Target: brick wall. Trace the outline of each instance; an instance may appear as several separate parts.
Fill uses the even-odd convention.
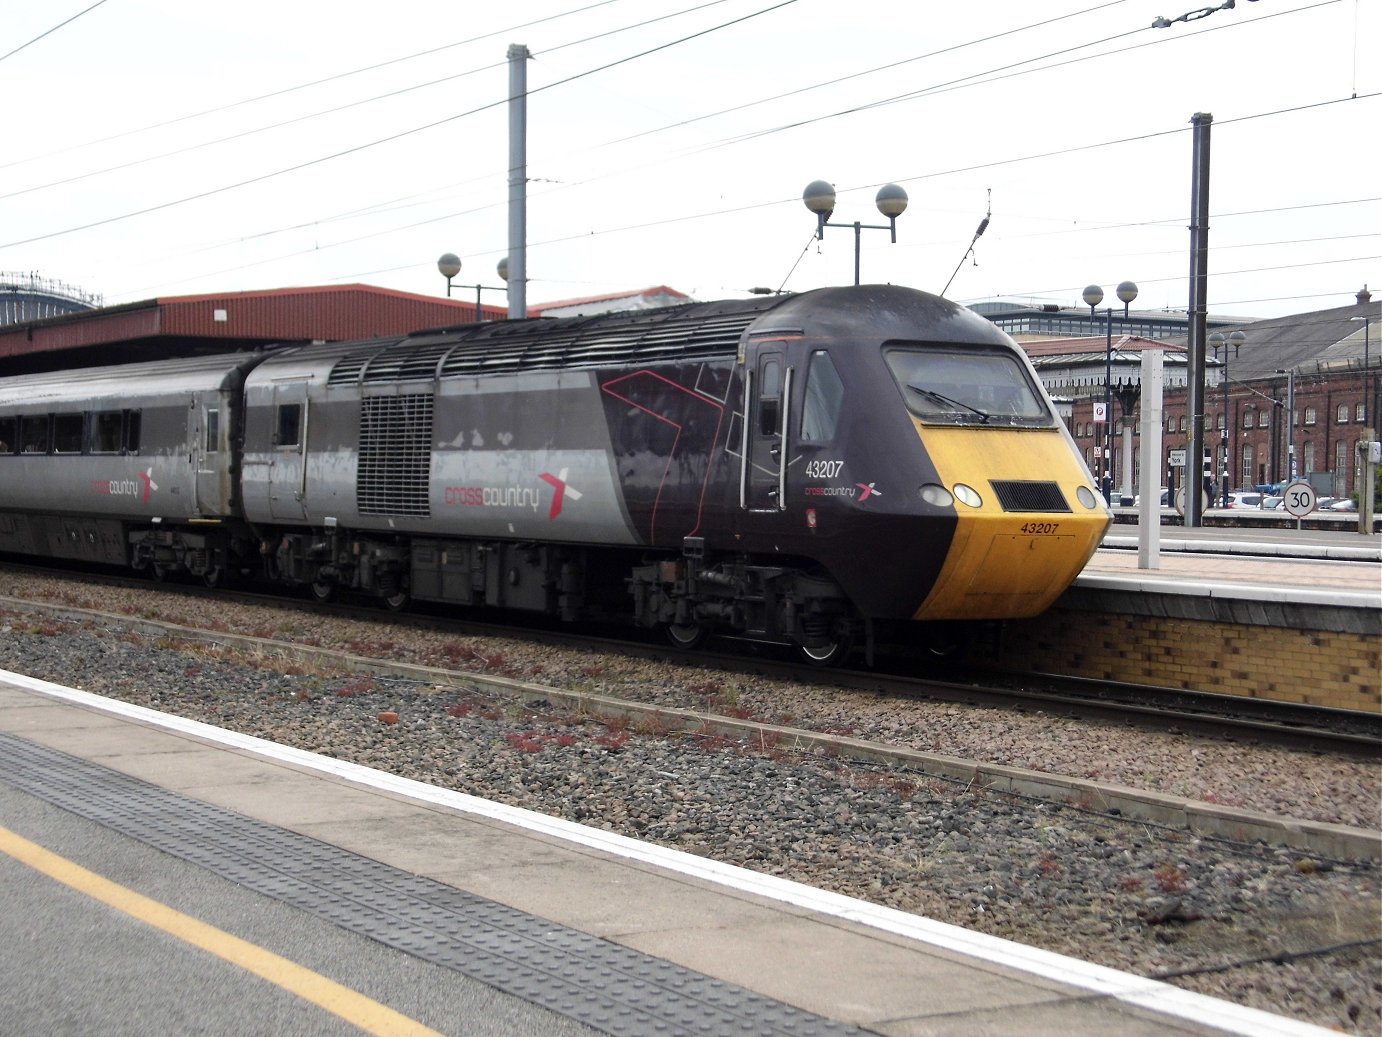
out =
[[[1382,643],[1375,637],[1344,632],[1317,631],[1165,617],[1086,612],[1058,607],[1035,619],[1008,623],[1003,632],[1000,665],[1062,674],[1382,713]]]

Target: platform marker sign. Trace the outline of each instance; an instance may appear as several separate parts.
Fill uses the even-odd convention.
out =
[[[1317,500],[1314,489],[1309,482],[1302,481],[1290,483],[1285,489],[1283,495],[1283,506],[1287,512],[1297,519],[1303,518],[1315,509]]]

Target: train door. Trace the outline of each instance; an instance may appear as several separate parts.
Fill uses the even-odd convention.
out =
[[[760,343],[754,354],[753,366],[746,384],[745,463],[742,502],[749,511],[780,511],[786,508],[786,473],[789,455],[786,431],[788,426],[792,371],[787,365],[785,342]]]
[[[306,514],[306,447],[309,424],[307,382],[275,384],[273,392],[274,405],[270,412],[272,444],[272,458],[269,468],[269,503],[271,516],[276,519],[303,520]]]
[[[216,515],[225,512],[221,479],[222,461],[219,447],[221,415],[219,393],[194,393],[191,401],[188,426],[189,454],[193,470],[194,513],[202,515]]]

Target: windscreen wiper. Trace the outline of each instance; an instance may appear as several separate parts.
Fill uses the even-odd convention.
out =
[[[945,406],[952,406],[971,412],[979,417],[982,423],[987,424],[991,416],[986,412],[971,405],[944,395],[928,388],[909,383],[906,387]]]

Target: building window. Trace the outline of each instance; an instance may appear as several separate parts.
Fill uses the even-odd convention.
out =
[[[1337,439],[1335,445],[1335,462],[1334,466],[1335,486],[1336,490],[1342,492],[1346,487],[1345,481],[1352,451],[1351,444],[1343,439]]]
[[[1250,429],[1254,427],[1254,421],[1255,411],[1249,408],[1244,410],[1242,420],[1242,427],[1245,429]]]
[[[1303,459],[1302,474],[1307,474],[1315,471],[1315,443],[1308,442],[1303,445]]]
[[[1270,411],[1266,409],[1258,410],[1258,428],[1265,428],[1269,427],[1270,419]]]
[[[1254,466],[1255,452],[1253,444],[1244,444],[1242,448],[1242,477],[1240,485],[1247,487],[1254,485],[1255,479]]]
[[[1341,424],[1347,424],[1349,421],[1349,405],[1345,404],[1341,404],[1337,406],[1336,417],[1336,423]]]
[[[1355,419],[1358,423],[1362,423],[1366,420],[1365,403],[1358,403],[1355,408]]]
[[[1305,408],[1304,415],[1304,425],[1308,427],[1316,425],[1317,416],[1315,407],[1311,406]]]
[[[1168,433],[1172,433],[1176,431],[1176,420],[1174,415],[1168,415],[1166,419],[1166,430]]]
[[[1188,421],[1187,416],[1183,415],[1178,418],[1179,433],[1186,434],[1188,427]]]

